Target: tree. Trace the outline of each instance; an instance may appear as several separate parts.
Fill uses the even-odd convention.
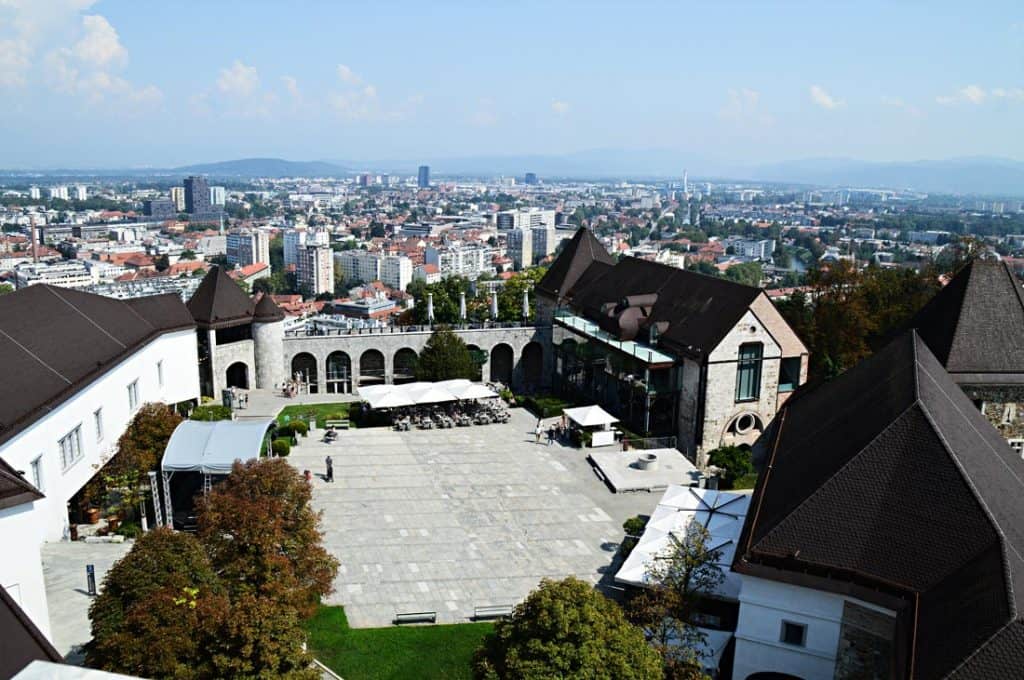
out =
[[[530,296],[530,318],[535,318],[536,300],[533,291],[536,285],[548,270],[543,267],[536,267],[515,274],[509,278],[499,290],[498,295],[499,320],[508,322],[523,321],[522,308],[523,292],[528,292]]]
[[[760,262],[747,262],[729,267],[724,274],[725,278],[742,284],[754,287],[759,287],[763,278],[763,270]]]
[[[86,664],[91,667],[141,677],[189,678],[215,676],[209,665],[208,649],[228,604],[222,588],[202,547],[192,535],[160,528],[141,536],[127,555],[113,566],[104,579],[102,589],[89,609],[93,640],[86,645]]]
[[[0,295],[6,295],[14,292],[14,288],[12,285],[4,283],[6,284],[0,284]]]
[[[166,271],[170,266],[169,258],[167,254],[163,254],[158,256],[154,260],[154,264],[157,272],[161,272]]]
[[[732,489],[736,480],[755,471],[750,450],[735,446],[724,446],[711,451],[708,455],[708,460],[710,464],[720,468],[724,471],[721,476],[723,489]]]
[[[270,598],[280,607],[292,607],[301,618],[311,616],[322,596],[331,592],[339,562],[324,549],[318,525],[321,516],[310,508],[311,486],[282,458],[236,462],[230,475],[197,503],[198,536],[234,601],[245,595]]]
[[[184,249],[181,254],[180,257],[181,260],[196,260],[196,254],[193,250],[189,249]]]
[[[415,371],[416,379],[423,381],[439,381],[458,378],[476,379],[479,374],[478,367],[464,341],[447,327],[440,327],[434,331],[428,340],[416,363]]]
[[[682,536],[669,535],[670,548],[654,560],[648,570],[648,587],[631,601],[629,607],[630,619],[643,630],[644,636],[661,656],[665,669],[665,678],[703,678],[700,661],[706,640],[704,635],[694,623],[695,616],[704,600],[715,591],[725,578],[719,563],[721,556],[720,551],[708,547],[709,531],[699,522],[690,522]]]
[[[479,679],[530,678],[654,679],[662,677],[661,662],[656,652],[645,641],[641,631],[626,620],[619,606],[594,590],[591,585],[574,577],[559,581],[545,580],[521,603],[516,606],[511,618],[498,622],[476,653],[474,660],[474,676]]]

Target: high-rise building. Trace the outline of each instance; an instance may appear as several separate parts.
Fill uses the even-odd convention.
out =
[[[174,204],[170,199],[163,198],[144,201],[143,206],[143,210],[145,215],[156,220],[173,220],[176,216],[176,212]]]
[[[333,252],[329,246],[307,244],[299,249],[296,271],[296,281],[300,289],[307,295],[315,296],[325,293],[332,293],[334,289],[334,263]]]
[[[61,185],[49,187],[49,197],[52,199],[69,200],[69,194],[67,186]]]
[[[41,199],[41,189],[37,186],[31,186],[29,192],[31,200],[37,200]]]
[[[515,210],[509,210],[498,212],[496,222],[497,228],[501,230],[522,229],[530,229],[535,227],[544,226],[555,227],[555,210],[531,207]]]
[[[259,230],[246,230],[229,233],[226,240],[226,252],[228,264],[243,267],[258,263],[270,264],[269,247],[269,236],[267,232]]]
[[[226,201],[226,189],[222,186],[211,186],[209,190],[210,192],[210,201],[212,205],[221,207],[225,205]]]
[[[411,260],[405,256],[386,256],[361,250],[340,251],[335,256],[338,266],[346,281],[353,282],[366,283],[379,280],[388,287],[399,290],[404,290],[412,280],[413,268]]]
[[[306,246],[308,231],[303,227],[286,230],[283,235],[283,257],[285,268],[298,265],[299,250]]]
[[[529,185],[538,185],[538,179],[536,174],[531,172],[526,172],[524,178],[524,184]]]
[[[529,227],[512,229],[507,233],[506,251],[508,256],[512,259],[515,269],[520,270],[533,265],[533,256],[532,231]]]
[[[430,185],[430,167],[426,165],[421,165],[418,169],[418,188],[428,188]]]
[[[184,179],[185,211],[191,215],[203,217],[208,217],[216,214],[210,200],[210,189],[207,181],[204,177],[196,176],[192,176]]]
[[[76,185],[74,193],[75,200],[79,201],[83,201],[87,200],[87,187],[84,185]]]
[[[357,176],[357,182],[358,186],[363,187],[368,187],[372,182],[372,176],[368,173],[362,173]]]
[[[185,190],[183,186],[173,187],[170,190],[170,197],[175,206],[175,210],[180,213],[185,211],[186,206],[185,201]]]

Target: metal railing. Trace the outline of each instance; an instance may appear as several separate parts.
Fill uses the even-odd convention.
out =
[[[430,324],[398,326],[397,325],[373,328],[355,328],[319,327],[314,325],[285,331],[285,338],[305,337],[379,335],[410,333],[430,333],[434,328]],[[537,324],[530,322],[484,322],[486,323],[443,324],[454,331],[479,330],[493,330],[523,328],[535,328]]]
[[[625,438],[620,441],[623,450],[641,450],[664,449],[673,449],[677,448],[677,436],[663,436],[661,437],[633,438]]]

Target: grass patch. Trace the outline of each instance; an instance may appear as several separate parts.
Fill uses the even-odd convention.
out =
[[[355,629],[349,628],[343,607],[321,606],[314,617],[306,624],[309,648],[320,661],[347,680],[378,680],[414,678],[421,679],[455,679],[472,677],[472,656],[486,634],[494,628],[491,623],[482,623]]]
[[[351,403],[323,403],[319,404],[302,404],[290,405],[281,410],[277,417],[278,424],[283,424],[289,420],[299,418],[305,420],[315,418],[317,427],[323,428],[325,420],[340,420],[349,419],[349,412]],[[350,427],[355,427],[354,423],[350,423]]]

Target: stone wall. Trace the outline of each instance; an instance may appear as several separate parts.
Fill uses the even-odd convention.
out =
[[[227,387],[226,371],[231,365],[239,361],[246,365],[249,384],[250,387],[254,387],[256,382],[256,368],[255,345],[253,340],[248,339],[220,345],[212,344],[212,372],[214,384],[214,399],[219,401],[222,390]],[[211,337],[211,343],[215,342],[215,338]]]

